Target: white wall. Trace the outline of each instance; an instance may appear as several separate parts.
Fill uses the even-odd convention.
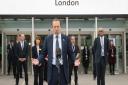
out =
[[[0,0],[0,14],[11,14],[9,15],[16,14],[23,14],[27,15],[32,14],[47,15],[47,14],[51,15],[55,14],[53,15],[60,14],[76,14],[74,15],[81,14],[85,14],[83,15],[90,14],[128,14],[128,0],[78,0],[79,2],[79,6],[55,6],[55,0]]]

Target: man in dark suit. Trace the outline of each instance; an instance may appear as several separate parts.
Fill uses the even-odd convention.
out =
[[[99,37],[96,38],[94,42],[94,46],[95,60],[96,67],[97,79],[97,85],[105,85],[105,73],[107,60],[109,45],[109,41],[104,35],[104,31],[101,27],[98,32],[99,33]]]
[[[24,34],[20,34],[19,37],[20,37],[20,41],[18,43],[16,51],[17,49],[17,55],[16,53],[17,57],[17,68],[16,81],[16,85],[20,84],[19,83],[20,67],[21,68],[20,66],[23,65],[24,72],[25,76],[25,84],[28,85],[28,75],[27,70],[28,70],[27,66],[28,52],[28,45],[26,41],[25,43],[25,35]]]
[[[68,51],[68,40],[67,36],[66,36],[62,34],[61,33],[61,25],[60,20],[56,19],[55,18],[52,22],[52,28],[53,34],[46,37],[44,41],[42,56],[41,54],[40,57],[37,59],[33,59],[32,63],[36,65],[40,63],[39,62],[45,61],[44,60],[45,57],[48,53],[48,85],[68,85],[69,76],[68,63],[68,55],[67,57]],[[58,53],[61,53],[59,57],[60,57],[59,60],[59,65],[60,69],[58,69],[58,59],[57,55],[58,57],[57,49],[59,49],[62,51]]]
[[[17,57],[18,59],[17,50],[18,44],[20,40],[19,35],[16,36],[16,42],[15,40],[13,48],[14,54],[14,58],[13,59],[14,63],[14,67],[15,71],[14,69],[15,73],[14,71],[15,75],[14,78],[16,78],[16,73],[17,67],[16,69],[17,65]],[[21,67],[20,70],[19,75],[20,73],[20,78],[22,78],[22,67],[20,66]]]
[[[75,85],[78,85],[78,73],[77,75],[78,71],[78,66],[75,66],[74,62],[75,64],[75,60],[79,59],[80,58],[79,53],[80,55],[80,51],[78,45],[77,45],[75,40],[75,36],[71,36],[70,38],[70,42],[71,42],[69,46],[69,57],[70,55],[69,60],[69,85],[71,85],[71,81],[72,71],[74,68],[74,77]],[[72,59],[73,59],[73,60],[72,61]]]

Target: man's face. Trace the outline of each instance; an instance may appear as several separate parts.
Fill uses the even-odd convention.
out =
[[[100,35],[98,36],[103,36],[104,35],[104,31],[103,30],[99,30],[98,34]]]
[[[71,38],[71,43],[74,44],[75,44],[75,37],[73,35]]]
[[[20,39],[22,41],[26,40],[25,39],[25,35],[23,34],[21,34]]]
[[[60,21],[53,21],[52,24],[53,33],[55,34],[59,34],[61,30]]]

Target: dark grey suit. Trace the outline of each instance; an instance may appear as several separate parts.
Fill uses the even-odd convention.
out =
[[[103,45],[104,49],[104,56],[101,55],[101,50],[102,48],[100,40],[100,37],[97,37],[94,42],[94,49],[95,61],[94,61],[96,65],[96,69],[97,81],[97,85],[105,85],[105,72],[107,60],[108,51],[109,45],[109,41],[105,36],[104,39],[104,47]]]

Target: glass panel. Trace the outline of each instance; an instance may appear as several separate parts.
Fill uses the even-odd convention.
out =
[[[126,62],[127,66],[127,73],[128,71],[128,33],[126,33],[126,56],[127,62],[126,60],[127,64]]]
[[[2,68],[1,70],[2,64],[2,40],[1,42],[2,38],[2,35],[0,33],[0,74],[1,72]]]

